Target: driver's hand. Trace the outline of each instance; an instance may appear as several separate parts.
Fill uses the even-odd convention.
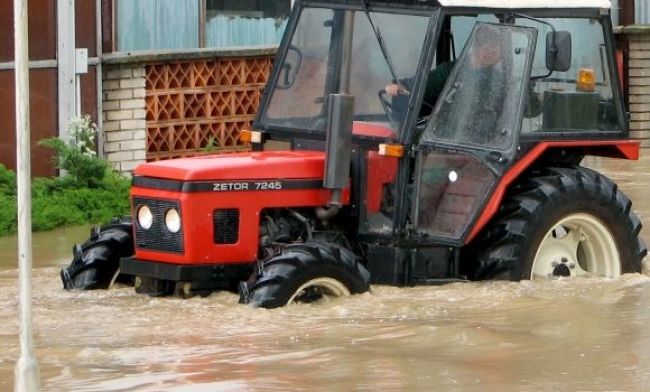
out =
[[[400,86],[397,84],[390,84],[385,87],[385,90],[388,95],[393,96],[393,97],[398,95],[400,91]]]

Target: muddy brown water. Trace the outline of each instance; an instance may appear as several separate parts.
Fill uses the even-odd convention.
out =
[[[504,282],[461,283],[435,287],[399,288],[374,286],[372,292],[317,305],[300,305],[274,310],[253,309],[236,304],[238,296],[226,292],[188,300],[144,297],[125,287],[93,292],[64,292],[58,276],[59,268],[69,261],[71,244],[85,240],[89,228],[81,227],[34,234],[34,334],[42,388],[49,391],[286,391],[290,390],[391,391],[552,391],[603,390],[650,391],[650,277],[648,273],[627,275],[619,280],[590,279],[516,283]],[[0,240],[0,391],[12,390],[14,365],[19,353],[16,244],[14,236]],[[588,165],[611,176],[634,201],[634,209],[646,225],[641,235],[650,243],[650,159],[647,154],[640,162],[612,161],[590,158]]]

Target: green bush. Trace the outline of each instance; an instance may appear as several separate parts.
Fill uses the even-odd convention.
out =
[[[96,156],[95,136],[97,132],[96,124],[92,123],[90,116],[72,118],[66,127],[70,140],[66,142],[58,138],[52,138],[41,140],[40,144],[55,151],[55,155],[54,162],[56,167],[67,171],[68,175],[81,186],[91,187],[92,188],[99,187],[101,182],[105,176],[110,170],[110,165],[107,161]]]
[[[4,165],[0,164],[0,195],[4,195],[7,196],[11,195],[15,195],[16,191],[16,178],[15,173],[7,169]]]
[[[84,187],[79,187],[76,181],[69,177],[53,178],[35,178],[32,182],[32,231],[45,231],[58,227],[90,223],[99,224],[108,222],[113,216],[126,215],[130,214],[130,202],[129,197],[130,181],[116,173],[110,173],[98,182],[98,186],[94,188]],[[17,223],[17,215],[16,195],[0,192],[0,236],[16,233]],[[0,166],[0,177],[4,178],[7,170]]]
[[[68,144],[56,138],[44,140],[40,143],[55,150],[55,162],[58,167],[67,171],[67,176],[52,178],[32,178],[32,231],[50,230],[57,227],[90,223],[99,224],[107,222],[114,216],[130,214],[130,202],[129,197],[130,181],[110,168],[110,164],[102,158],[98,158],[94,152],[94,141],[95,127],[87,116],[82,119],[73,119],[67,129],[73,138]],[[0,237],[15,233],[17,229],[16,174],[0,164]]]
[[[16,214],[17,210],[15,197],[2,194],[0,194],[0,236],[4,236],[15,233],[17,228],[17,218]]]

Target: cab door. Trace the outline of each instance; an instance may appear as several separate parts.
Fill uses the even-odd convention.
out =
[[[441,93],[428,125],[418,143],[415,182],[415,195],[411,217],[416,231],[425,242],[446,243],[453,245],[461,245],[498,182],[515,157],[533,55],[535,51],[536,30],[531,28],[478,22],[475,26]]]

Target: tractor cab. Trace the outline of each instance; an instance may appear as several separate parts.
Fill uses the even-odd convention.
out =
[[[296,0],[252,130],[241,132],[241,138],[251,143],[251,152],[149,163],[136,168],[132,189],[133,219],[94,232],[92,240],[75,250],[75,261],[61,273],[66,287],[90,287],[96,276],[113,276],[116,270],[101,271],[100,260],[118,260],[121,274],[135,277],[136,290],[153,295],[202,293],[239,286],[241,302],[269,307],[367,291],[370,283],[401,285],[432,284],[473,279],[528,279],[589,276],[615,277],[640,270],[646,247],[638,236],[641,225],[628,200],[609,179],[579,164],[587,154],[636,160],[640,143],[629,140],[617,72],[607,0],[534,1],[458,0]],[[118,231],[120,243],[134,244],[133,255],[108,246]],[[132,225],[133,241],[125,241]]]
[[[394,283],[430,282],[459,277],[458,255],[448,249],[458,249],[471,243],[496,213],[511,177],[531,169],[537,161],[558,161],[562,164],[576,164],[587,153],[626,157],[631,145],[600,141],[626,139],[626,124],[613,53],[608,3],[571,2],[559,8],[522,1],[521,6],[453,1],[330,1],[325,8],[322,2],[298,1],[278,57],[277,64],[255,126],[264,139],[288,138],[292,149],[326,149],[327,174],[340,174],[339,184],[346,184],[349,177],[357,198],[358,239],[371,239],[369,268],[375,281]],[[536,160],[518,162],[534,149]],[[408,244],[408,252],[395,244]],[[347,100],[339,106],[341,95]]]
[[[327,149],[328,174],[340,174],[339,185],[351,178],[353,188],[367,197],[377,194],[370,181],[382,183],[380,201],[372,198],[359,203],[359,235],[387,236],[420,245],[446,244],[460,247],[471,240],[482,227],[475,225],[505,173],[524,155],[541,141],[600,140],[625,138],[625,119],[614,61],[608,5],[580,2],[556,8],[521,1],[520,8],[467,1],[340,1],[320,2],[300,1],[296,6],[280,49],[276,65],[255,126],[264,139],[289,139],[292,149]],[[566,156],[581,160],[583,150]],[[346,149],[354,152],[351,169]],[[391,85],[397,86],[397,93],[388,93]],[[347,98],[344,105],[338,106],[340,96]],[[349,170],[362,174],[350,176]]]

